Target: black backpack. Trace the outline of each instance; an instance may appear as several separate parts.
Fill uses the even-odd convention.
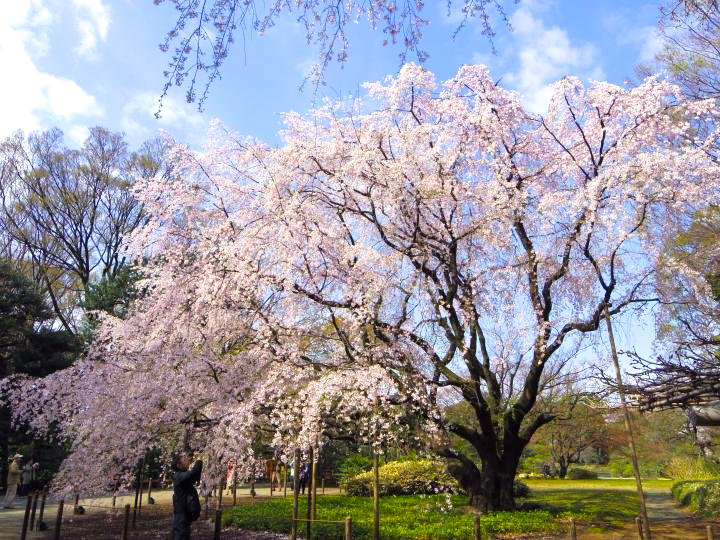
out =
[[[196,521],[199,517],[201,513],[201,505],[198,494],[195,490],[193,490],[186,494],[185,510],[186,516],[190,522]]]

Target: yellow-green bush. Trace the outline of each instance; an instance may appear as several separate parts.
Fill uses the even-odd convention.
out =
[[[720,475],[720,467],[716,464],[703,458],[687,456],[677,456],[672,458],[663,470],[664,475],[675,480],[706,480],[717,479]]]
[[[414,460],[410,461],[396,461],[385,464],[379,468],[380,495],[413,495],[443,493],[460,493],[461,489],[458,483],[448,472],[446,466],[442,463],[430,460]],[[350,478],[347,483],[347,491],[349,495],[369,496],[372,492],[373,472],[369,471]]]

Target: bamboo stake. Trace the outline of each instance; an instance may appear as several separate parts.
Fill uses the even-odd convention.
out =
[[[373,540],[380,540],[380,512],[379,489],[379,457],[377,451],[375,451],[373,457],[373,507],[374,519]]]
[[[308,486],[307,513],[306,532],[306,536],[307,540],[311,540],[311,535],[312,501],[312,491],[311,486]],[[312,466],[314,466],[314,451],[312,446],[309,451],[309,460]]]
[[[622,384],[622,378],[610,317],[608,305],[606,303],[605,310],[605,317],[607,326],[613,361],[616,373],[616,379],[625,421],[625,426],[629,437],[629,441],[631,452],[631,457],[638,495],[640,500],[643,525],[643,531],[645,535],[645,540],[651,540],[652,537],[647,512],[645,497],[642,486],[642,482],[640,474],[635,443],[630,414],[627,404]]]
[[[293,511],[292,534],[292,540],[297,540],[297,521],[298,517],[299,479],[300,455],[299,450],[296,449],[294,455],[294,469],[295,473],[293,477]]]

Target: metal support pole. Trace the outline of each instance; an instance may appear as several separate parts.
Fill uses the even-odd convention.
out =
[[[651,540],[652,537],[647,512],[645,497],[642,486],[642,482],[639,468],[635,443],[630,414],[623,389],[621,372],[611,323],[608,305],[606,303],[605,310],[605,317],[607,325],[609,339],[611,347],[612,357],[616,373],[616,379],[625,421],[625,426],[628,433],[631,452],[631,457],[638,495],[640,501],[644,535],[646,540]]]
[[[54,536],[54,540],[60,540],[60,535],[62,520],[64,504],[64,500],[61,499],[59,502],[56,520],[55,531]]]

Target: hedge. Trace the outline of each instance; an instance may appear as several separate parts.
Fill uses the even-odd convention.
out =
[[[685,506],[694,513],[707,517],[717,517],[720,513],[720,480],[684,480],[674,484],[671,489],[673,496],[679,501],[681,505]]]

